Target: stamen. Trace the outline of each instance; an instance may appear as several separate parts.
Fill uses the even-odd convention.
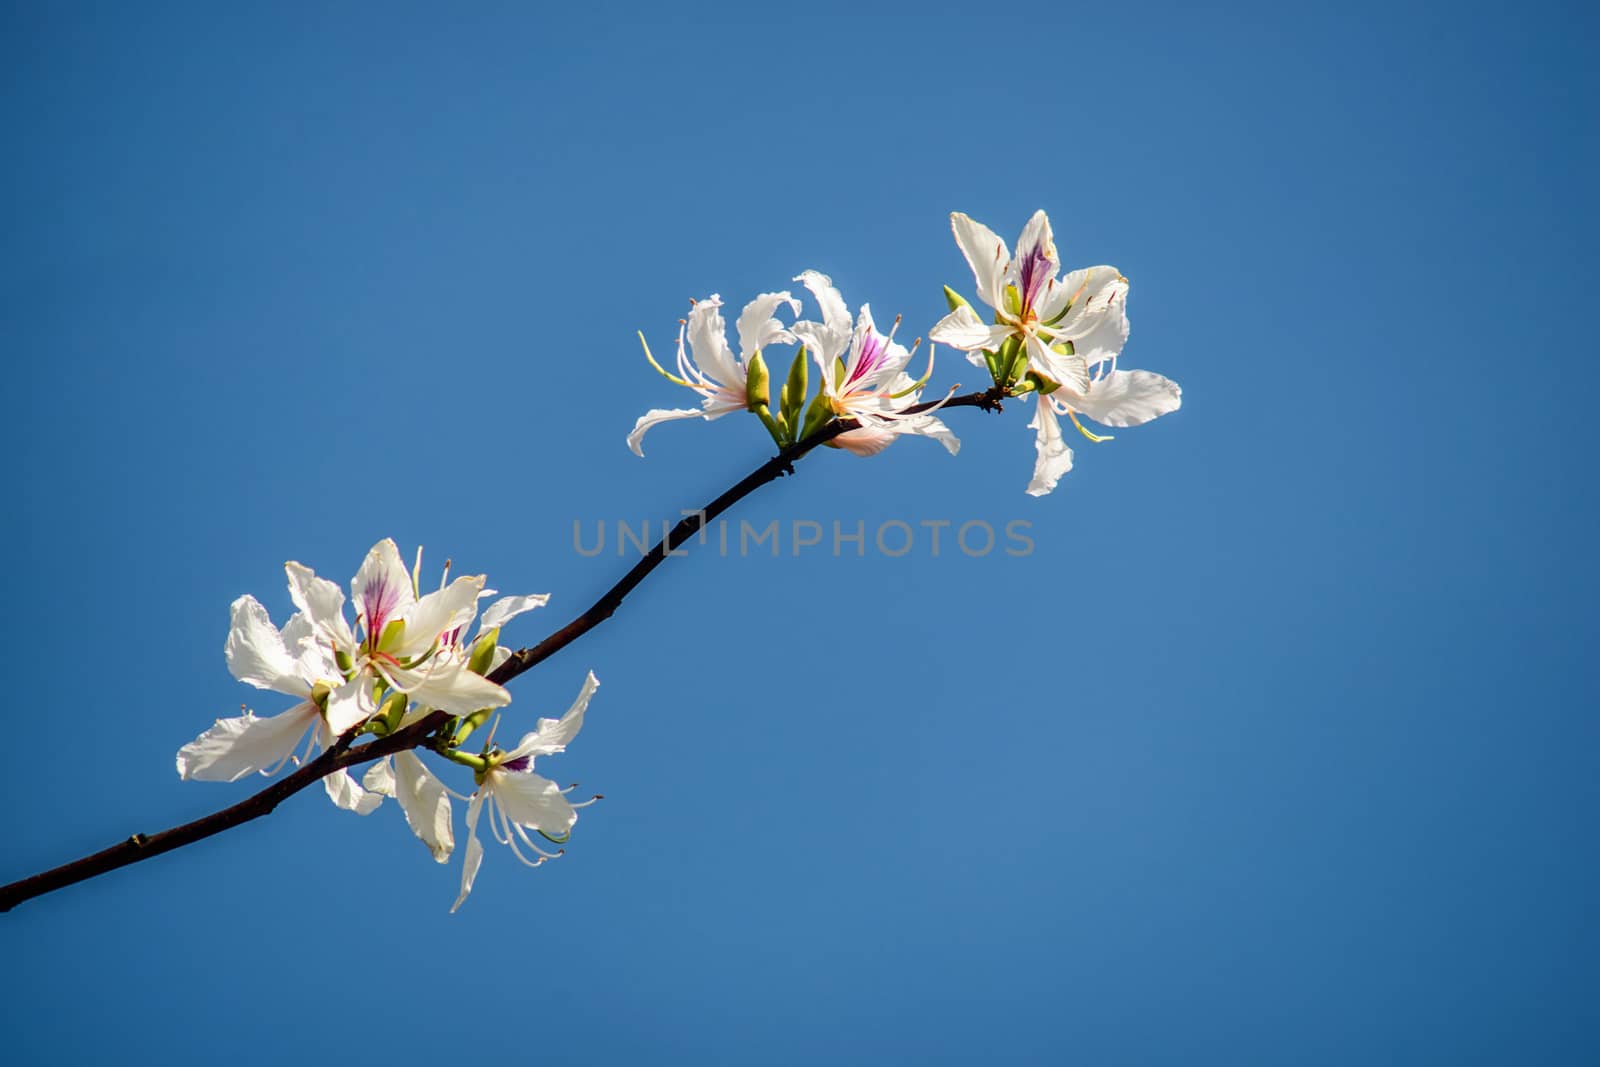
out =
[[[638,331],[638,335],[648,361],[653,368],[664,377],[678,385],[688,387],[692,387],[688,381],[667,372],[654,358],[649,348],[642,331]]]
[[[1076,413],[1069,408],[1066,412],[1074,425],[1084,437],[1095,443],[1100,443],[1114,439],[1114,435],[1098,435],[1086,429],[1079,421]]]

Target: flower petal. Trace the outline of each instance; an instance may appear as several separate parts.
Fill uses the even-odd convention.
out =
[[[958,245],[973,271],[979,296],[992,307],[999,308],[1003,306],[1004,277],[1010,263],[1010,254],[1003,240],[986,226],[972,219],[963,213],[957,212],[951,215],[952,230]]]
[[[1181,387],[1175,382],[1159,374],[1143,370],[1119,371],[1095,381],[1086,397],[1069,401],[1071,407],[1099,423],[1113,427],[1135,426],[1176,410],[1181,406]]]
[[[837,435],[830,443],[855,455],[865,457],[878,455],[894,442],[896,435],[893,431],[875,427],[861,427]]]
[[[801,304],[787,291],[761,294],[745,306],[737,321],[736,329],[740,340],[741,358],[747,361],[757,351],[770,345],[793,343],[795,336],[772,315],[780,304],[788,304],[792,315],[800,314]]]
[[[354,646],[354,640],[347,622],[343,615],[344,593],[338,585],[328,580],[317,577],[312,570],[297,562],[292,561],[285,564],[290,596],[296,607],[322,635],[348,650]]]
[[[1026,334],[1027,348],[1031,367],[1057,383],[1069,387],[1080,395],[1090,387],[1090,375],[1087,361],[1079,355],[1064,355],[1049,349],[1037,335],[1031,331]]]
[[[323,783],[328,796],[336,806],[360,815],[368,815],[379,807],[383,799],[383,793],[369,792],[356,782],[346,769],[341,769],[323,777]]]
[[[416,657],[428,651],[445,631],[467,627],[476,613],[477,601],[486,580],[484,575],[460,576],[444,588],[429,593],[418,599],[406,615],[403,635],[398,647],[389,650],[404,658]]]
[[[443,660],[436,658],[423,669],[409,670],[385,665],[383,673],[395,687],[409,694],[417,702],[452,714],[465,715],[481,709],[501,707],[511,702],[511,696],[505,689],[466,669],[465,662],[460,659]]]
[[[577,820],[577,813],[556,783],[531,772],[510,772],[498,770],[491,772],[486,784],[492,787],[496,803],[511,822],[558,837],[568,832]]]
[[[1036,431],[1036,461],[1032,478],[1026,490],[1030,496],[1041,496],[1053,491],[1060,478],[1072,467],[1072,450],[1066,443],[1053,405],[1046,396],[1038,396],[1034,416],[1028,425]]]
[[[848,338],[852,328],[852,317],[841,295],[828,276],[814,270],[806,270],[792,280],[802,283],[813,294],[823,315],[823,326],[828,333],[837,337]]]
[[[642,446],[642,438],[649,429],[662,422],[699,417],[703,415],[702,409],[652,409],[638,419],[633,430],[627,435],[627,446],[638,456],[643,457]]]
[[[483,858],[484,850],[476,834],[476,827],[486,795],[481,788],[470,800],[465,820],[468,833],[468,839],[465,851],[459,895],[450,910],[453,915],[468,898]]]
[[[525,612],[545,606],[549,599],[549,594],[536,594],[523,596],[507,596],[496,601],[484,611],[479,625],[481,633],[501,627],[511,619]]]
[[[395,755],[396,772],[395,793],[410,828],[429,848],[435,860],[440,863],[447,862],[454,848],[454,840],[448,791],[440,781],[412,751],[401,751]]]
[[[719,295],[713,294],[706,299],[696,302],[688,317],[687,328],[688,343],[695,363],[702,372],[722,386],[743,386],[745,379],[743,367],[735,359],[726,339],[726,326],[720,311],[722,303]]]
[[[1054,284],[1060,265],[1047,214],[1039,209],[1030,219],[1019,238],[1012,269],[1024,306],[1040,311],[1040,299]]]
[[[929,333],[930,340],[971,352],[983,349],[997,349],[1004,340],[1014,332],[1013,327],[1006,324],[991,325],[983,323],[970,306],[963,305],[940,320]],[[978,366],[986,365],[980,356],[975,362]]]
[[[375,712],[376,707],[370,700],[372,680],[370,673],[362,670],[356,677],[332,690],[328,698],[325,717],[328,729],[333,736],[338,736],[363,722]]]
[[[235,679],[259,688],[268,689],[302,698],[309,695],[311,687],[309,682],[298,674],[296,661],[285,646],[283,636],[271,623],[267,610],[252,596],[246,595],[235,599],[230,608],[230,629],[224,651],[229,670]]]
[[[508,759],[552,754],[564,751],[565,747],[580,732],[588,705],[599,684],[591,670],[587,677],[576,700],[561,719],[541,718],[535,730],[525,735],[515,749],[508,754]]]
[[[372,546],[352,582],[352,597],[358,617],[362,622],[370,640],[374,645],[381,638],[384,628],[390,621],[405,616],[417,601],[411,575],[403,561],[393,540],[386,538]]]
[[[177,771],[182,779],[231,782],[281,763],[295,752],[306,732],[317,723],[318,713],[314,704],[304,702],[280,714],[263,718],[250,714],[217,720],[214,726],[180,749],[176,758]]]

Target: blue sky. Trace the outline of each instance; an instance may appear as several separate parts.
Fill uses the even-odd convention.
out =
[[[1133,281],[1127,361],[1183,383],[1182,411],[1092,447],[1050,498],[1024,496],[1033,451],[1026,410],[951,413],[962,455],[911,439],[872,461],[825,452],[735,512],[752,523],[1029,522],[1031,556],[785,554],[673,559],[603,628],[513,684],[521,722],[562,709],[590,668],[603,680],[583,736],[546,769],[608,798],[585,812],[563,860],[529,872],[492,847],[470,904],[450,917],[457,870],[433,865],[392,807],[361,820],[306,792],[249,827],[28,904],[0,919],[5,1052],[18,1063],[275,1063],[297,1048],[359,1064],[501,1054],[593,1063],[1574,1063],[1600,1054],[1596,1033],[1594,612],[1593,341],[1576,317],[1595,276],[1593,14],[1574,5],[1400,6],[1019,9],[551,10],[538,6],[6,7],[0,47],[6,151],[1,339],[10,373],[3,434],[12,732],[4,773],[8,879],[230,804],[245,788],[178,781],[172,753],[217,716],[274,700],[231,681],[221,655],[229,600],[252,591],[282,620],[286,558],[343,581],[382,535],[553,603],[506,633],[531,644],[598,596],[629,561],[574,552],[573,522],[660,521],[708,499],[770,454],[753,419],[657,428],[641,462],[622,443],[639,412],[685,402],[639,358],[635,329],[666,351],[689,298],[719,292],[734,306],[810,267],[918,335],[942,314],[941,284],[972,288],[945,217],[962,209],[1009,237],[1045,207],[1067,264],[1116,263]],[[935,382],[982,384],[953,357]]]

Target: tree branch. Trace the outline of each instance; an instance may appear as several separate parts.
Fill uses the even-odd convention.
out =
[[[30,899],[196,842],[271,813],[283,800],[334,772],[424,744],[450,717],[436,710],[409,727],[355,748],[356,731],[347,732],[323,753],[244,800],[212,814],[152,835],[136,834],[104,850],[0,888],[0,913]],[[855,420],[835,420],[801,441],[787,447],[715,498],[696,517],[683,519],[587,610],[534,646],[516,651],[487,677],[502,685],[552,656],[612,616],[624,600],[661,563],[708,524],[760,487],[794,471],[794,464],[816,448],[859,426]],[[1007,393],[997,386],[981,392],[913,406],[906,413],[922,413],[937,408],[975,407],[998,412]]]

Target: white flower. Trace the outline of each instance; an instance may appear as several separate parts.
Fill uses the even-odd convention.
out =
[[[893,328],[888,335],[877,331],[868,305],[862,305],[858,318],[853,320],[842,297],[826,275],[807,270],[793,280],[802,282],[816,297],[824,322],[799,321],[792,332],[806,347],[821,370],[821,393],[836,416],[859,421],[860,427],[836,436],[830,443],[859,455],[875,455],[903,434],[925,435],[940,441],[952,455],[959,451],[959,439],[938,419],[929,413],[907,414],[904,409],[916,405],[933,366],[931,351],[927,373],[918,381],[904,373],[913,353],[893,340]]]
[[[344,617],[344,592],[296,561],[286,565],[291,598],[313,627],[318,641],[327,644],[344,667],[344,682],[329,695],[326,716],[330,729],[337,735],[366,721],[376,710],[375,683],[406,693],[416,704],[455,714],[468,714],[479,709],[502,707],[511,701],[506,690],[467,670],[465,658],[455,654],[442,638],[472,621],[485,576],[463,576],[441,589],[418,598],[412,574],[405,569],[393,540],[386,539],[373,546],[351,584],[357,618],[354,630]]]
[[[721,314],[722,300],[716,294],[695,303],[687,320],[681,325],[678,340],[677,375],[667,372],[654,359],[645,345],[647,358],[655,369],[674,383],[694,390],[703,397],[699,409],[654,409],[641,416],[627,438],[628,447],[637,455],[642,456],[641,439],[649,429],[660,422],[697,417],[711,420],[748,407],[746,371],[750,360],[768,344],[793,343],[794,337],[773,315],[780,304],[788,304],[792,314],[799,314],[800,303],[785,292],[762,294],[746,305],[736,322],[741,351],[736,359],[727,343],[725,323]]]
[[[508,846],[516,857],[528,866],[537,866],[561,853],[547,853],[532,841],[530,830],[558,843],[565,841],[577,819],[576,809],[594,801],[573,805],[555,783],[532,772],[535,757],[562,752],[582,727],[584,714],[598,683],[591,671],[573,705],[559,720],[544,718],[509,752],[490,752],[488,768],[478,775],[478,788],[470,800],[466,818],[468,838],[464,859],[460,893],[450,911],[455,912],[468,898],[485,852],[477,836],[477,825],[485,805],[489,810],[490,830],[497,841]],[[539,858],[531,860],[523,849],[531,850]]]
[[[1058,416],[1066,415],[1086,438],[1097,442],[1111,439],[1088,431],[1078,420],[1080,414],[1104,425],[1118,428],[1139,425],[1181,407],[1181,387],[1175,382],[1159,374],[1141,370],[1115,370],[1116,358],[1112,357],[1095,363],[1089,387],[1082,392],[1066,385],[1046,395],[1038,395],[1036,411],[1029,427],[1036,430],[1036,464],[1026,493],[1038,497],[1049,493],[1072,465],[1072,451],[1065,442]]]
[[[299,703],[279,714],[261,718],[248,711],[242,716],[218,719],[214,726],[180,749],[176,759],[178,773],[186,780],[235,781],[252,773],[271,774],[295,757],[309,733],[302,758],[327,747],[333,738],[321,706],[343,679],[329,648],[315,641],[313,629],[303,612],[293,615],[281,632],[273,626],[265,608],[251,596],[241,596],[231,606],[231,625],[224,654],[233,677],[247,684],[301,698]],[[382,798],[366,794],[343,769],[324,778],[324,787],[336,805],[365,814],[374,809]]]
[[[986,325],[969,306],[959,307],[933,327],[931,339],[967,351],[974,365],[984,366],[980,351],[996,349],[1009,338],[1017,338],[1027,350],[1030,369],[1046,378],[1084,393],[1090,388],[1090,366],[1119,352],[1128,334],[1124,305],[1128,282],[1115,267],[1097,266],[1075,270],[1058,279],[1060,264],[1047,215],[1038,210],[1023,229],[1014,259],[994,231],[959,212],[951,215],[954,237],[973,270],[979,297],[994,309],[998,323]]]

